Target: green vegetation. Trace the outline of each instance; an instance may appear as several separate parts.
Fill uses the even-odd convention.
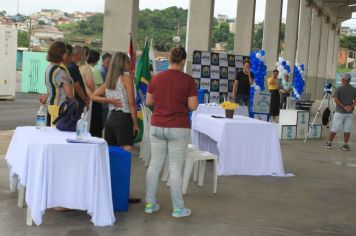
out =
[[[213,46],[212,44],[213,48],[217,42],[218,43],[222,42],[226,43],[226,51],[230,51],[233,50],[234,46],[234,34],[230,32],[230,27],[228,23],[224,22],[219,23],[218,21],[214,20],[214,24],[212,34],[212,40]]]
[[[260,22],[260,23],[255,24],[254,31],[253,40],[253,44],[252,46],[253,50],[260,50],[262,49],[263,33],[264,26],[264,22]],[[281,23],[280,34],[280,47],[282,51],[284,48],[285,30],[285,24],[283,23]]]
[[[78,23],[69,23],[71,24],[66,24],[58,25],[57,28],[61,31],[71,31],[78,30],[79,26]]]
[[[356,36],[353,36],[341,35],[340,40],[340,46],[341,48],[345,48],[352,51],[356,51]]]
[[[29,36],[28,32],[24,31],[18,31],[18,46],[21,47],[29,47]]]

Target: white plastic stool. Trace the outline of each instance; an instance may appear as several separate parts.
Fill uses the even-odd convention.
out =
[[[185,194],[187,190],[189,182],[192,172],[194,164],[200,162],[199,167],[199,176],[198,185],[202,186],[204,178],[206,162],[208,160],[213,160],[213,193],[217,193],[217,165],[218,157],[215,155],[208,152],[194,151],[188,153],[186,161],[185,166],[183,177],[183,194]]]

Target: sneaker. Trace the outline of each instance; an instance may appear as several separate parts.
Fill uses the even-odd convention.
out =
[[[148,214],[151,214],[160,210],[160,206],[161,205],[157,204],[146,203],[144,212]]]
[[[190,216],[192,212],[191,211],[190,209],[184,208],[177,208],[179,209],[174,209],[172,213],[172,216],[176,218],[179,218],[186,217]]]
[[[325,148],[331,149],[332,148],[332,144],[330,142],[326,142],[323,146]]]
[[[346,151],[350,151],[351,149],[349,145],[348,144],[344,144],[341,148],[341,150]]]

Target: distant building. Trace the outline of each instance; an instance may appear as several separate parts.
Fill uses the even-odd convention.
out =
[[[32,36],[39,39],[40,41],[44,39],[50,39],[54,40],[63,39],[64,37],[64,33],[58,30],[57,28],[53,27],[46,27],[44,28],[40,28],[32,31]]]
[[[219,14],[218,13],[218,17],[217,17],[219,22],[227,22],[229,18],[227,15]]]
[[[236,29],[236,22],[234,21],[232,21],[228,23],[229,25],[229,29],[230,33],[234,33],[235,35],[236,31],[235,33]]]
[[[346,35],[349,36],[356,36],[356,28],[346,27],[348,26],[342,26],[340,30],[340,34]]]
[[[10,17],[4,16],[0,16],[0,25],[12,25],[13,21]]]

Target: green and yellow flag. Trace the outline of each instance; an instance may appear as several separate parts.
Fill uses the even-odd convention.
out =
[[[138,135],[135,140],[135,142],[140,142],[142,138],[143,132],[143,119],[141,105],[146,102],[145,101],[147,91],[149,83],[151,79],[150,64],[149,53],[149,49],[147,41],[146,42],[136,70],[136,79],[135,83],[137,92],[137,97],[136,102],[137,100],[138,118],[138,122],[140,130],[139,134]]]

